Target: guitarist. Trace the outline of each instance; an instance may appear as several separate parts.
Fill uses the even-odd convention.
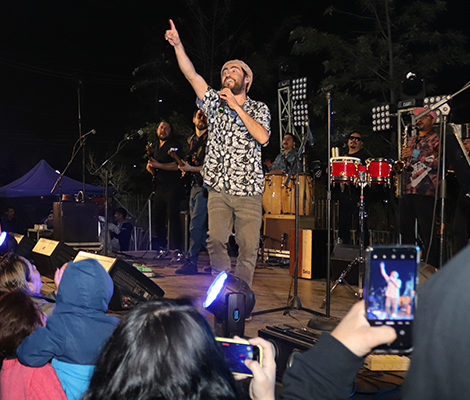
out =
[[[147,170],[154,176],[155,190],[153,205],[153,219],[155,226],[155,232],[157,241],[156,245],[162,249],[168,249],[172,250],[181,249],[182,243],[182,232],[180,218],[181,204],[181,200],[183,196],[183,189],[177,164],[167,152],[172,148],[179,148],[178,144],[172,137],[172,127],[170,123],[166,121],[161,121],[157,127],[156,132],[158,138],[153,155],[148,161]],[[168,231],[167,227],[169,227],[169,244],[166,239]]]
[[[185,174],[190,174],[191,187],[189,203],[190,221],[190,241],[189,250],[186,261],[183,266],[176,270],[175,273],[183,275],[193,275],[198,273],[197,266],[198,254],[202,246],[206,246],[208,226],[208,219],[207,202],[208,198],[207,189],[203,187],[203,178],[201,174],[205,157],[208,133],[208,123],[206,115],[200,110],[196,110],[193,114],[193,121],[195,128],[195,133],[189,139],[190,150],[188,158],[188,162],[184,161],[177,167]]]

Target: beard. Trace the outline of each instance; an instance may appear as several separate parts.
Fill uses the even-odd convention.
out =
[[[244,81],[240,82],[238,81],[234,81],[233,86],[234,87],[229,87],[229,88],[232,92],[234,95],[238,95],[242,93],[244,88],[245,88],[245,84]],[[224,85],[222,88],[228,87]]]

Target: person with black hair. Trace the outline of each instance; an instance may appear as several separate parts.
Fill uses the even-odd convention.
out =
[[[346,185],[341,184],[339,196],[339,218],[338,235],[343,244],[351,244],[351,238],[352,218],[356,219],[359,213],[358,205],[360,197],[360,189],[351,183]],[[348,138],[347,147],[347,151],[344,156],[361,159],[360,160],[363,166],[365,164],[366,159],[370,157],[369,153],[363,146],[363,141],[362,134],[357,131],[353,131]],[[368,233],[366,227],[364,227],[366,246],[368,242]]]
[[[127,215],[127,211],[122,207],[120,207],[115,210],[114,216],[115,220],[113,224],[110,224],[109,228],[110,232],[110,236],[112,241],[113,251],[128,251],[133,227],[131,223],[126,220]]]
[[[17,358],[16,351],[21,342],[37,328],[44,325],[44,316],[30,296],[22,290],[18,288],[11,291],[0,291],[0,399],[5,400],[66,400],[67,398],[55,371],[49,363],[40,368],[32,368],[22,365]]]
[[[156,130],[158,139],[154,150],[153,157],[150,157],[147,164],[147,171],[152,174],[155,187],[154,191],[152,211],[155,225],[156,245],[162,249],[171,250],[182,249],[182,230],[180,218],[181,204],[184,194],[182,182],[177,164],[168,152],[172,149],[180,149],[179,143],[173,138],[173,128],[169,121],[161,121],[158,125]],[[169,237],[169,240],[167,244],[167,232]]]
[[[198,400],[241,399],[238,386],[225,361],[224,356],[207,322],[187,300],[158,299],[160,300],[145,303],[129,312],[119,324],[104,347],[98,361],[88,389],[82,400],[96,400],[106,398],[117,400],[138,399]],[[271,345],[263,339],[257,338],[250,341],[252,345],[260,344],[263,348],[265,356],[262,368],[256,361],[247,360],[245,365],[252,370],[254,377],[250,385],[250,397],[254,400],[274,400],[275,363]]]
[[[265,164],[268,168],[270,172],[280,172],[289,173],[293,166],[297,156],[296,142],[295,138],[293,134],[288,132],[283,136],[282,147],[283,148],[281,151],[276,157],[273,163],[271,163],[266,159]],[[296,171],[300,171],[302,166],[297,164]]]

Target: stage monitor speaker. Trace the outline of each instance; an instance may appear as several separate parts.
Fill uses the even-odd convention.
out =
[[[327,251],[327,230],[321,230],[299,229],[298,277],[306,279],[318,279],[326,277]],[[294,277],[295,253],[295,230],[291,230],[289,238],[290,258],[290,275]]]
[[[53,239],[59,241],[75,243],[84,242],[98,242],[98,203],[58,202],[53,203]]]
[[[32,253],[33,249],[37,242],[31,238],[24,235],[14,233],[13,236],[17,243],[17,247],[15,253],[27,259],[32,259]]]
[[[353,245],[338,244],[334,246],[333,252],[330,259],[331,263],[331,276],[334,280],[338,279],[342,272],[346,269],[349,264],[359,257],[360,250],[359,246]],[[359,268],[357,263],[355,263],[347,275],[346,274],[345,280],[351,285],[358,285],[359,279]]]
[[[114,285],[114,291],[113,296],[109,304],[109,309],[115,311],[128,310],[144,302],[157,299],[164,296],[165,292],[154,282],[137,269],[123,260],[118,258],[109,257],[87,252],[80,251],[76,257],[75,261],[92,258],[100,262],[112,278]]]
[[[44,238],[40,238],[32,250],[34,263],[41,275],[54,279],[54,276],[56,269],[62,267],[63,264],[72,260],[79,253],[74,249],[61,242]]]
[[[276,381],[282,384],[282,380],[285,370],[291,366],[296,356],[312,347],[318,339],[318,335],[313,334],[309,335],[310,331],[297,332],[301,330],[285,325],[279,326],[266,326],[266,329],[262,329],[258,331],[258,336],[266,340],[272,344],[275,352],[276,370]]]

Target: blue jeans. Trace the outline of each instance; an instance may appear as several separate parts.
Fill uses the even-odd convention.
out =
[[[192,186],[190,193],[189,205],[190,219],[190,238],[188,256],[189,261],[195,264],[197,263],[199,251],[203,245],[207,247],[208,232],[208,213],[207,209],[208,197],[207,191],[205,188],[197,186]]]
[[[247,282],[251,288],[256,262],[262,218],[262,196],[233,196],[223,193],[219,193],[213,190],[209,190],[208,206],[209,216],[209,238],[207,247],[213,272],[218,273],[222,271],[229,271],[231,268],[231,261],[227,249],[227,244],[230,236],[235,228],[235,240],[239,247],[239,253],[236,265],[235,275]]]

